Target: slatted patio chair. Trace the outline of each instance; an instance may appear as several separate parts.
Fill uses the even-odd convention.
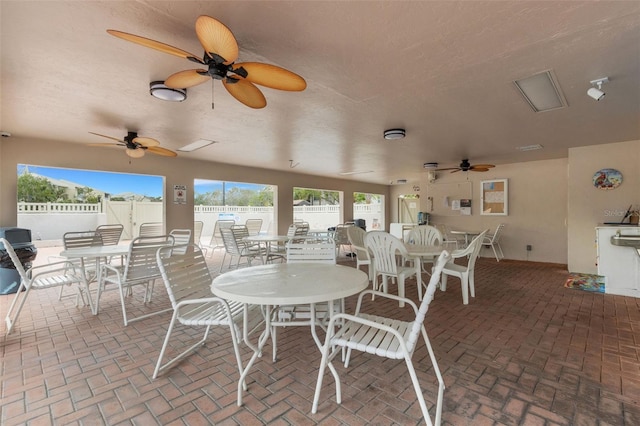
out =
[[[502,236],[506,224],[500,223],[496,229],[493,235],[486,234],[482,242],[482,246],[487,248],[491,248],[496,258],[497,262],[499,262],[501,258],[505,258],[500,244],[500,240]]]
[[[246,308],[248,321],[246,325],[251,330],[255,329],[264,319],[259,306],[249,306],[236,302],[228,302],[221,298],[213,296],[211,292],[212,277],[202,252],[196,244],[184,245],[184,250],[177,251],[169,247],[162,248],[157,251],[156,258],[163,281],[171,302],[173,313],[153,375],[154,380],[162,372],[172,367],[178,362],[191,354],[199,347],[205,344],[211,327],[216,326],[228,327],[230,332],[239,373],[243,370],[239,349],[243,334],[242,330],[244,313]],[[173,351],[169,346],[170,339],[176,324],[193,327],[200,326],[205,326],[204,334],[202,338],[163,364],[163,360],[168,350]]]
[[[217,220],[214,225],[214,229],[209,243],[206,247],[207,249],[211,249],[211,253],[207,256],[212,256],[216,249],[225,249],[224,243],[222,238],[221,229],[228,228],[235,225],[235,220]]]
[[[241,235],[245,234],[244,230],[233,227],[228,228],[221,228],[220,231],[222,236],[225,252],[220,267],[220,273],[222,271],[227,254],[229,257],[229,261],[228,268],[231,268],[234,257],[237,258],[235,266],[236,268],[240,267],[240,263],[243,258],[246,259],[246,265],[251,267],[251,262],[257,258],[263,259],[261,258],[267,253],[258,246],[249,244],[241,239]],[[247,229],[243,225],[242,228]]]
[[[101,225],[96,228],[96,232],[101,236],[103,245],[115,245],[119,244],[124,228],[124,226],[120,224],[107,224],[105,225]]]
[[[263,221],[262,219],[247,219],[245,222],[245,226],[247,227],[248,231],[251,236],[259,234],[261,230]]]
[[[57,287],[77,285],[79,290],[81,287],[88,294],[89,290],[87,282],[79,271],[75,269],[74,265],[67,261],[56,262],[30,268],[26,270],[12,246],[6,239],[0,237],[0,247],[4,249],[9,257],[20,277],[20,283],[7,312],[5,319],[6,327],[6,335],[12,332],[28,297],[31,291]]]
[[[286,245],[286,254],[287,263],[319,263],[336,264],[336,254],[335,243],[331,240],[320,242],[316,242],[310,240],[297,243],[289,241]],[[300,326],[310,326],[311,322],[311,310],[310,306],[301,305],[277,306],[273,313],[271,332],[273,351],[273,362],[275,362],[277,357],[277,327]],[[329,306],[326,302],[321,304],[316,304],[315,311],[319,326],[324,321],[328,321]],[[336,303],[336,312],[343,312],[344,301]]]
[[[174,229],[170,231],[169,235],[173,236],[174,240],[174,246],[176,246],[175,250],[180,251],[185,250],[186,244],[191,244],[191,233],[192,233],[190,229]],[[177,247],[181,245],[183,247]]]
[[[76,231],[63,234],[63,245],[65,250],[75,248],[83,248],[104,245],[102,235],[96,231]],[[98,259],[97,263],[85,264],[85,259],[68,260],[80,274],[84,274],[87,283],[89,284],[96,280],[100,262],[109,261],[109,259]],[[84,304],[88,303],[84,298],[84,290],[81,288],[76,294],[76,306],[78,303],[78,297],[81,297]],[[60,287],[58,300],[62,299],[65,287]],[[90,298],[90,293],[86,296]]]
[[[152,236],[150,237],[158,236],[162,236],[164,232],[164,226],[162,222],[149,222],[140,224],[139,231],[139,235],[137,235],[141,237],[145,237]]]
[[[443,251],[437,260],[424,298],[419,307],[410,299],[404,299],[405,303],[413,308],[415,315],[414,321],[404,321],[361,312],[362,304],[365,295],[369,294],[400,301],[400,297],[370,290],[363,291],[359,296],[354,316],[340,312],[331,318],[322,352],[322,357],[312,407],[312,414],[317,412],[324,374],[328,364],[335,379],[336,385],[336,402],[341,404],[341,384],[337,371],[329,364],[343,348],[348,348],[344,368],[348,368],[352,350],[356,350],[391,359],[404,359],[424,418],[427,425],[440,425],[445,385],[432,347],[430,343],[424,322],[429,306],[434,297],[435,292],[443,267],[450,258],[449,252]],[[412,360],[420,334],[424,339],[438,384],[437,398],[435,408],[435,418],[432,422]],[[342,321],[342,327],[336,327]]]
[[[95,312],[99,311],[100,298],[106,286],[111,284],[116,286],[119,292],[124,323],[125,327],[132,322],[165,312],[172,309],[151,310],[151,312],[132,318],[128,316],[126,306],[127,299],[139,298],[134,289],[138,287],[144,287],[144,294],[142,298],[142,303],[147,306],[151,301],[155,281],[161,277],[156,258],[156,253],[159,248],[174,245],[174,238],[170,235],[150,237],[138,237],[131,241],[124,268],[105,264],[101,265],[100,278]]]
[[[204,226],[204,222],[202,221],[194,221],[193,240],[195,245],[201,246],[202,233],[203,231]],[[204,250],[203,249],[205,256],[206,258],[206,251]]]

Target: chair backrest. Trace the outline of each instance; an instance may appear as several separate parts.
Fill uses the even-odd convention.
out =
[[[457,258],[461,257],[468,256],[467,270],[471,270],[475,267],[475,263],[481,248],[483,240],[488,231],[488,228],[475,237],[473,239],[466,248],[462,249],[455,250],[451,253],[453,258]]]
[[[408,257],[408,254],[403,242],[396,237],[385,231],[370,231],[364,236],[365,247],[368,248],[373,255],[373,259],[375,266],[376,273],[380,273],[388,275],[397,275],[398,269],[396,255]]]
[[[357,258],[361,260],[370,260],[370,254],[365,245],[364,238],[367,232],[361,228],[357,226],[351,226],[347,228],[347,235],[353,249],[355,250]]]
[[[499,242],[500,238],[501,238],[503,229],[505,228],[506,224],[502,223],[498,225],[495,232],[492,237],[491,241],[492,243],[496,243]]]
[[[162,236],[138,237],[131,241],[123,276],[126,281],[149,279],[160,276],[156,256],[158,249],[165,247],[174,245],[174,238],[170,235],[164,235]]]
[[[308,223],[306,222],[297,222],[295,223],[296,227],[295,235],[298,236],[303,236],[308,235],[308,234],[310,227]]]
[[[123,224],[107,224],[105,225],[101,225],[96,228],[96,233],[100,234],[102,241],[102,245],[117,245],[120,241],[124,228]]]
[[[175,252],[179,253],[183,253],[186,249],[186,244],[191,244],[191,233],[192,233],[190,229],[174,229],[170,231],[169,235],[173,236],[174,240],[174,246],[181,246],[177,248],[176,247]]]
[[[295,263],[299,262],[312,263],[323,263],[336,264],[336,249],[333,241],[324,241],[322,242],[304,242],[300,243],[292,242],[287,243],[286,247],[287,257],[287,263]]]
[[[174,237],[174,245],[183,245],[191,243],[191,233],[192,233],[190,229],[172,229],[169,234]]]
[[[260,233],[263,221],[262,219],[247,219],[245,222],[245,226],[247,227],[249,234],[250,235],[257,235]]]
[[[202,221],[194,221],[194,227],[193,236],[194,244],[200,245],[201,243],[202,234],[204,226],[204,222]]]
[[[143,237],[152,236],[163,236],[163,222],[150,222],[148,223],[144,223],[140,224],[139,231],[139,236]]]
[[[214,225],[214,229],[212,237],[212,246],[219,245],[218,243],[222,241],[222,237],[221,230],[227,228],[229,228],[235,225],[235,220],[217,220]]]
[[[235,237],[233,231],[231,227],[221,227],[220,230],[222,241],[226,252],[229,254],[234,256],[242,254],[241,250]]]
[[[173,308],[176,309],[177,305],[183,300],[196,299],[212,296],[210,288],[212,278],[208,267],[202,252],[198,246],[193,244],[188,244],[183,253],[177,253],[169,247],[165,247],[161,248],[156,251],[156,261]]]
[[[436,227],[427,225],[422,225],[414,227],[410,230],[406,237],[405,241],[412,244],[423,245],[439,245],[443,242],[443,237],[440,231]]]
[[[63,244],[65,249],[90,247],[103,245],[103,240],[101,234],[95,231],[82,231],[78,232],[68,232],[63,235]]]
[[[349,228],[355,226],[348,224],[340,224],[335,227],[335,233],[334,238],[336,245],[350,245],[350,243],[347,232]]]
[[[288,237],[292,237],[296,235],[297,224],[290,224],[288,228],[287,235]]]
[[[411,331],[407,340],[407,346],[410,353],[412,352],[417,342],[429,306],[434,298],[436,289],[440,279],[443,268],[451,259],[450,253],[444,250],[435,262],[431,277],[427,286],[426,291],[413,324],[412,323]]]

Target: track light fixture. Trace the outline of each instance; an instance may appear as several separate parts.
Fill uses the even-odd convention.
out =
[[[592,98],[597,101],[601,100],[605,95],[605,94],[606,93],[601,90],[602,86],[603,83],[607,83],[609,81],[608,77],[603,77],[589,82],[593,85],[597,85],[597,88],[593,87],[589,89],[588,88],[587,94]]]

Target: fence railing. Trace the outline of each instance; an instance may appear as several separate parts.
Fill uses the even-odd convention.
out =
[[[92,204],[68,203],[41,203],[19,202],[17,204],[18,213],[36,213],[40,214],[55,213],[66,213],[73,214],[84,213],[93,214],[102,212],[102,205],[99,203]]]

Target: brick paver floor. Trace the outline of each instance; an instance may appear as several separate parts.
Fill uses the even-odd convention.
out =
[[[57,301],[57,289],[33,292],[14,333],[6,337],[4,322],[0,327],[1,385],[0,422],[3,426],[66,424],[101,425],[228,425],[241,424],[405,425],[422,423],[420,410],[404,363],[355,352],[348,369],[336,364],[343,383],[343,403],[336,405],[334,380],[327,374],[317,415],[310,414],[320,355],[306,327],[294,327],[278,330],[278,362],[271,363],[270,342],[250,373],[243,407],[236,407],[237,372],[227,329],[214,329],[207,345],[154,381],[151,377],[170,317],[168,313],[123,326],[117,291],[104,293],[100,314],[94,317],[86,306],[76,307],[74,296]],[[486,257],[478,260],[476,272],[476,295],[467,306],[462,305],[459,281],[450,277],[447,292],[438,291],[425,321],[446,385],[442,418],[444,425],[640,425],[640,299],[592,293],[562,287],[568,275],[565,265],[496,260]],[[433,409],[436,387],[425,346],[420,342],[413,357],[429,408]],[[400,311],[397,304],[375,300],[376,313],[410,316],[408,310]],[[180,328],[174,341],[185,345],[200,330]],[[155,308],[169,305],[163,287],[158,285],[152,302]],[[0,312],[4,318],[11,295],[0,296]],[[417,298],[414,280],[407,283],[408,297]],[[247,361],[251,352],[243,345],[243,362]],[[217,272],[218,253],[212,259],[212,270]],[[354,297],[347,301],[347,310],[354,310]],[[355,264],[344,257],[340,263]]]

